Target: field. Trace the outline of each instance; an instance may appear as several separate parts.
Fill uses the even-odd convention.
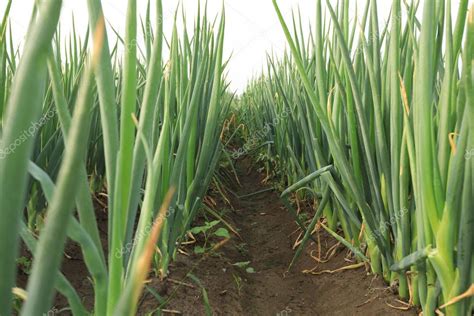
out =
[[[149,0],[142,17],[136,0],[127,1],[125,32],[110,27],[101,0],[87,0],[88,28],[63,35],[60,25],[62,0],[35,1],[26,37],[21,45],[14,40],[10,12],[13,0],[7,0],[0,24],[0,315],[378,315],[473,315],[474,309],[474,7],[469,0],[459,0],[455,11],[452,0],[424,1],[360,1],[338,0],[315,1],[315,22],[309,26],[298,11],[287,17],[278,0],[270,0],[288,49],[269,55],[263,73],[251,79],[242,94],[232,91],[227,70],[233,58],[223,53],[227,41],[225,5],[217,16],[209,16],[206,5],[200,4],[191,27],[179,4],[171,33],[165,32],[163,18],[171,3]],[[380,5],[390,5],[389,21],[380,22]]]

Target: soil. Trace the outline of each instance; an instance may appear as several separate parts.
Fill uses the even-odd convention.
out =
[[[416,315],[415,309],[401,310],[407,307],[398,300],[395,292],[379,278],[368,273],[368,267],[363,266],[332,273],[327,272],[355,265],[346,248],[322,230],[318,231],[319,243],[310,242],[290,272],[286,270],[294,255],[293,246],[300,233],[295,222],[280,200],[278,193],[262,182],[264,177],[251,164],[249,158],[238,162],[236,168],[240,184],[233,188],[235,196],[229,195],[227,203],[216,195],[208,199],[216,202],[214,209],[224,212],[224,220],[241,235],[232,234],[231,239],[211,252],[204,255],[196,255],[193,250],[196,245],[202,245],[204,241],[198,237],[195,243],[183,246],[170,267],[170,275],[163,281],[151,275],[139,303],[139,315],[154,315],[162,301],[166,303],[162,308],[162,315],[206,315],[206,306],[211,309],[213,315],[276,315],[280,316],[315,315]],[[66,248],[62,271],[77,290],[87,308],[92,310],[94,298],[92,286],[78,246],[70,242]],[[107,220],[105,210],[98,205],[98,219],[105,247]],[[57,294],[55,301],[55,315],[68,315],[68,311],[60,312],[66,305],[65,299]],[[324,258],[327,253],[333,254],[327,262],[319,263],[314,257]],[[26,275],[19,275],[19,286],[25,286]],[[250,196],[245,196],[265,189],[269,190]],[[196,222],[205,221],[201,216]],[[208,296],[208,305],[204,302]]]
[[[316,242],[309,243],[303,254],[291,270],[286,272],[294,254],[293,245],[298,235],[297,226],[289,212],[285,209],[276,192],[272,190],[245,198],[229,197],[233,210],[224,218],[236,228],[242,238],[235,236],[213,255],[200,259],[195,255],[179,255],[171,267],[170,278],[163,283],[155,280],[149,286],[170,299],[164,314],[205,315],[205,306],[201,289],[185,275],[190,272],[197,277],[205,288],[209,299],[209,304],[214,315],[347,315],[416,315],[415,309],[399,310],[391,306],[405,308],[391,288],[379,278],[369,274],[364,266],[335,273],[325,273],[318,275],[302,272],[307,270],[318,271],[330,271],[356,264],[347,261],[348,253],[344,246],[335,246],[338,242],[322,230],[319,234],[322,255],[335,248],[335,255],[327,263],[319,263],[310,256],[319,254]],[[235,188],[236,195],[240,197],[267,189],[266,185],[262,184],[263,176],[253,169],[248,159],[238,162],[236,167],[241,186]],[[145,294],[141,302],[141,311],[149,311],[155,308],[151,294]],[[253,268],[256,273],[249,273],[233,264],[240,262],[250,262],[249,267]]]

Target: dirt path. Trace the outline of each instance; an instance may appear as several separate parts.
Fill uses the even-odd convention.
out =
[[[166,308],[172,313],[180,313],[184,315],[206,315],[202,289],[185,276],[190,272],[200,280],[206,291],[213,314],[220,315],[415,315],[414,311],[402,311],[389,307],[388,304],[402,306],[391,291],[382,281],[367,274],[364,267],[332,274],[315,275],[302,273],[301,271],[315,269],[314,271],[333,270],[353,264],[345,260],[348,251],[342,246],[335,246],[336,241],[322,232],[320,234],[321,253],[325,254],[330,249],[336,249],[335,254],[329,262],[319,265],[309,254],[316,251],[318,246],[314,243],[310,244],[291,272],[285,273],[294,253],[292,246],[296,238],[296,225],[274,191],[270,191],[245,197],[247,195],[266,189],[261,183],[262,177],[255,171],[250,171],[249,161],[243,161],[236,167],[242,186],[236,189],[236,194],[242,198],[232,197],[231,202],[234,210],[225,217],[240,233],[242,240],[236,237],[219,249],[217,254],[201,260],[195,255],[179,255],[171,268],[170,278],[166,282],[152,281],[149,286],[156,293],[170,300]],[[141,310],[153,310],[156,306],[156,301],[150,293],[142,299]],[[235,263],[251,262],[244,267],[237,267]],[[247,273],[246,268],[252,268],[256,273]]]
[[[316,243],[310,242],[291,271],[286,272],[294,254],[293,245],[300,232],[288,211],[284,208],[277,192],[262,184],[263,177],[248,160],[242,160],[236,166],[241,185],[233,188],[235,196],[229,194],[230,201],[224,202],[219,194],[211,192],[210,200],[215,200],[214,209],[223,214],[225,220],[238,231],[240,238],[234,233],[230,240],[215,251],[203,255],[194,253],[194,247],[205,245],[203,235],[196,235],[197,241],[181,247],[180,252],[171,264],[169,277],[161,281],[152,274],[139,303],[139,315],[159,315],[156,311],[164,301],[163,315],[206,315],[206,308],[214,315],[254,315],[258,316],[337,315],[416,315],[415,310],[403,311],[392,308],[388,304],[403,307],[395,295],[380,279],[368,274],[364,267],[331,274],[325,273],[316,275],[302,272],[310,270],[314,272],[331,271],[354,264],[347,261],[347,249],[337,244],[335,240],[323,231],[318,233],[320,249]],[[93,309],[94,293],[78,244],[68,243],[65,250],[67,254],[62,266],[62,271],[77,290],[87,309]],[[54,309],[57,315],[70,315],[65,298],[57,294]],[[106,245],[107,213],[98,206],[97,211],[104,245]],[[26,286],[27,276],[21,272],[18,278],[20,287]],[[333,254],[327,262],[318,264],[314,256],[323,258],[329,253]],[[206,245],[219,243],[223,238],[211,238]],[[194,224],[205,223],[205,218],[201,215]]]

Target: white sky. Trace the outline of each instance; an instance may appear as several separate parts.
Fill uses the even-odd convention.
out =
[[[220,12],[223,2],[226,9],[226,34],[225,53],[227,57],[233,54],[228,70],[228,76],[233,90],[242,91],[251,77],[261,72],[266,63],[266,53],[273,51],[281,54],[285,48],[286,43],[271,0],[208,0],[208,11],[211,18]],[[70,31],[72,13],[76,21],[76,27],[79,32],[84,32],[87,26],[87,0],[64,0],[61,22],[64,35]],[[23,39],[26,31],[32,6],[34,0],[14,0],[10,16],[15,40],[17,44]],[[102,0],[106,20],[124,35],[127,0]],[[315,12],[315,0],[280,0],[279,5],[285,17],[290,22],[292,9],[300,8],[304,27],[314,20]],[[163,0],[165,33],[169,37],[173,21],[174,11],[180,1],[174,0]],[[188,24],[192,25],[197,8],[198,0],[180,0],[187,14]],[[382,0],[378,2],[381,24],[385,21],[390,10],[391,0]],[[138,6],[140,13],[144,16],[147,0],[138,0]],[[0,0],[0,13],[3,15],[6,0]],[[367,1],[354,0],[362,8]],[[457,10],[457,5],[453,5],[453,10]],[[454,0],[453,4],[459,2]],[[109,32],[110,37],[113,32]]]

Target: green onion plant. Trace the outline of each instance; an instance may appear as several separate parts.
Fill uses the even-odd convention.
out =
[[[137,0],[128,1],[125,34],[106,26],[101,0],[88,0],[89,28],[80,34],[73,25],[72,35],[64,37],[58,24],[62,1],[37,1],[34,5],[27,38],[20,50],[14,46],[9,18],[12,1],[8,2],[0,27],[0,128],[1,132],[0,187],[0,315],[11,315],[16,284],[16,259],[19,254],[20,239],[33,256],[33,262],[20,315],[46,314],[51,308],[55,291],[65,296],[74,315],[131,315],[136,313],[137,302],[151,266],[161,278],[167,275],[169,266],[199,210],[223,151],[221,133],[232,98],[228,98],[224,72],[226,63],[223,57],[225,16],[223,11],[218,22],[209,21],[206,9],[199,8],[192,32],[187,30],[186,15],[175,13],[173,31],[168,38],[163,32],[164,11],[161,0],[148,3],[144,20],[138,17]],[[94,289],[94,306],[85,306],[74,287],[60,270],[65,245],[69,240],[78,243]],[[107,196],[106,208],[108,219],[107,236],[100,236],[95,207],[99,195]],[[109,30],[116,32],[116,43],[109,41]],[[165,60],[164,45],[168,45],[169,57]],[[143,42],[144,52],[138,42]]]
[[[472,179],[474,162],[470,154],[473,147],[473,80],[474,6],[468,10],[469,0],[460,0],[458,12],[452,12],[453,1],[391,1],[390,19],[384,26],[379,22],[379,1],[371,0],[356,3],[348,0],[330,1],[316,1],[316,20],[309,33],[303,28],[300,15],[294,14],[290,23],[281,13],[277,0],[272,0],[289,47],[282,57],[268,56],[268,70],[261,77],[251,81],[240,101],[239,115],[246,127],[247,135],[261,134],[255,145],[266,162],[276,160],[281,181],[290,187],[281,195],[291,210],[288,199],[293,194],[314,200],[317,211],[309,225],[299,222],[295,212],[295,219],[306,233],[295,256],[296,260],[318,221],[325,216],[328,231],[334,232],[341,229],[345,243],[360,261],[369,260],[372,271],[383,276],[387,282],[397,285],[400,296],[415,305],[421,305],[424,315],[434,315],[438,308],[448,315],[466,315],[472,311],[474,300],[465,294],[474,282],[472,200]],[[353,10],[361,13],[354,19],[349,19]],[[247,143],[256,142],[248,136]]]

